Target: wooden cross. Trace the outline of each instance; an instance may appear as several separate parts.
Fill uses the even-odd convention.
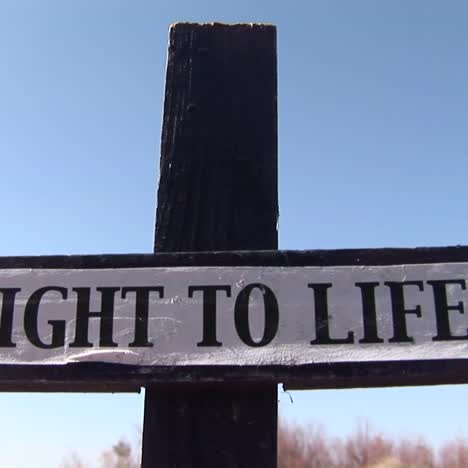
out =
[[[267,25],[181,24],[171,26],[165,97],[155,242],[155,252],[253,250],[277,249],[278,196],[277,191],[277,112],[276,27]],[[142,467],[276,467],[277,401],[277,384],[273,381],[268,383],[158,386],[146,389],[143,439]]]
[[[28,257],[0,257],[0,391],[135,391],[146,387],[142,463],[143,468],[270,468],[276,466],[277,416],[277,383],[283,383],[289,388],[331,388],[468,383],[468,321],[465,314],[468,247],[316,251],[277,251],[277,120],[276,29],[266,25],[179,24],[171,26],[166,86],[155,243],[155,254]]]

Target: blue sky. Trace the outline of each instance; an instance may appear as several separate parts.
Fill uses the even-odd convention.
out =
[[[124,252],[150,252],[152,247],[168,28],[175,21],[271,22],[278,26],[279,79],[280,247],[287,249],[467,244],[468,78],[468,4],[462,0],[324,1],[196,1],[0,0],[0,213],[2,217],[0,255]],[[142,395],[57,395],[1,394],[0,398],[2,466],[17,467],[56,467],[64,454],[74,448],[89,459],[122,435],[135,438],[142,414]],[[363,417],[373,421],[375,426],[390,433],[421,433],[435,442],[467,430],[466,386],[428,388],[300,392],[280,398],[281,415],[286,418],[322,423],[334,434],[346,433]]]

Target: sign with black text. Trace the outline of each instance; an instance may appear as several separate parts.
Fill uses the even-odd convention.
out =
[[[88,361],[149,366],[219,365],[280,366],[341,362],[468,358],[468,318],[466,314],[468,262],[395,265],[291,266],[183,266],[176,267],[108,268],[0,268],[0,364],[63,364]]]

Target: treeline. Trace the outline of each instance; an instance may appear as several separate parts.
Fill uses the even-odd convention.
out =
[[[322,428],[315,426],[303,426],[283,423],[279,429],[278,442],[279,459],[278,468],[468,468],[468,439],[459,438],[446,443],[437,450],[421,437],[393,439],[372,429],[368,424],[361,424],[353,433],[346,437],[340,438],[329,436]]]
[[[468,439],[460,438],[447,442],[437,450],[422,438],[403,438],[395,440],[374,430],[367,424],[362,424],[349,436],[342,438],[330,436],[320,426],[304,426],[281,422],[278,435],[278,468],[468,468]],[[80,459],[79,455],[71,454],[63,462],[59,468],[139,468],[140,448],[122,440],[103,452],[95,463],[88,463]]]

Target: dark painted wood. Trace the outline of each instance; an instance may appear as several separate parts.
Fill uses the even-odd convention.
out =
[[[353,388],[457,384],[468,383],[468,359],[438,360],[326,363],[312,364],[297,366],[189,366],[178,367],[166,366],[147,367],[100,363],[78,363],[59,366],[33,365],[0,365],[0,391],[76,392],[83,391],[137,391],[144,386],[156,386],[172,390],[175,384],[192,388],[193,384],[208,387],[214,383],[235,389],[233,393],[244,386],[277,383],[283,383],[286,388],[293,389]]]
[[[278,210],[277,187],[277,90],[276,63],[276,30],[274,26],[262,25],[230,25],[213,24],[197,25],[186,23],[171,27],[166,85],[155,240],[155,251],[174,252],[183,251],[252,250],[276,248]]]
[[[344,388],[386,386],[433,385],[462,383],[468,383],[468,359],[445,360],[369,362],[354,362],[281,367],[277,366],[252,367],[246,366],[226,366],[140,367],[100,363],[80,363],[64,365],[0,365],[0,391],[138,391],[140,387],[147,385],[167,384],[196,382],[201,385],[215,382],[233,384],[283,383],[288,388]],[[68,268],[72,269],[161,267],[182,266],[311,266],[416,264],[468,262],[468,246],[453,246],[449,247],[426,247],[422,248],[323,250],[299,251],[247,251],[140,254],[14,257],[0,257],[0,269],[19,268]]]
[[[153,443],[156,453],[149,466],[162,467],[274,467],[276,455],[276,418],[277,396],[276,391],[270,391],[263,385],[240,385],[232,387],[222,384],[206,386],[182,385],[158,389],[146,395],[145,418],[158,422],[154,429],[159,429],[149,440],[144,438],[144,444]],[[147,459],[143,453],[143,467],[148,466]]]
[[[106,269],[129,268],[218,266],[216,267],[245,266],[275,266],[288,267],[313,266],[386,265],[443,263],[455,263],[468,262],[468,246],[448,246],[442,247],[395,248],[318,250],[289,251],[285,250],[243,251],[187,252],[179,252],[147,254],[115,254],[91,255],[45,256],[0,257],[0,269],[22,268],[45,269]]]
[[[276,30],[274,26],[255,25],[185,24],[171,26],[165,98],[155,242],[155,251],[159,252],[276,249],[278,209],[277,190],[277,125]],[[277,389],[273,381],[253,386],[240,385],[235,388],[215,385],[199,389],[193,379],[190,386],[170,388],[158,386],[146,390],[142,464],[143,468],[276,467]]]

